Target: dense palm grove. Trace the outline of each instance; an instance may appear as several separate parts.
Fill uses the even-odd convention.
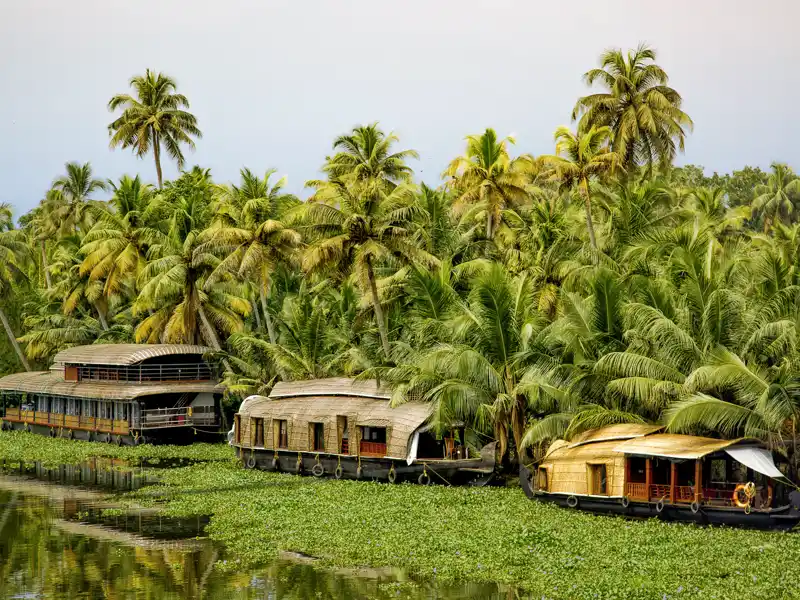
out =
[[[553,156],[514,155],[515,140],[499,138],[491,128],[466,138],[464,154],[453,159],[438,182],[417,183],[411,166],[418,155],[376,124],[359,126],[335,140],[307,199],[288,194],[274,170],[242,170],[238,183],[215,183],[209,170],[195,167],[162,184],[162,152],[184,168],[183,149],[202,134],[172,78],[149,71],[130,80],[134,95],[122,94],[111,99],[110,144],[155,159],[157,187],[136,176],[108,182],[95,176],[89,164],[69,163],[34,210],[14,221],[7,207],[0,208],[0,317],[8,337],[0,369],[10,371],[44,365],[57,350],[76,344],[118,342],[188,342],[212,346],[223,363],[231,403],[249,393],[267,391],[275,381],[341,375],[377,377],[394,385],[396,403],[411,398],[434,402],[436,423],[464,420],[479,434],[499,439],[504,457],[589,428],[616,422],[662,422],[675,431],[762,438],[794,460],[800,393],[800,180],[786,164],[775,163],[768,174],[750,166],[729,175],[706,177],[700,167],[672,167],[693,125],[650,48],[607,52],[585,77],[588,92],[572,109],[573,127],[557,128]]]

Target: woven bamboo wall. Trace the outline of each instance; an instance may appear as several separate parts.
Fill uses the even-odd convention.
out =
[[[357,455],[360,426],[386,427],[387,431],[387,457],[406,458],[408,451],[409,440],[414,431],[428,419],[432,407],[428,404],[410,402],[391,409],[387,400],[362,397],[334,396],[306,396],[300,398],[270,399],[262,396],[248,402],[245,413],[241,413],[242,434],[241,438],[243,446],[249,447],[252,439],[251,418],[263,418],[265,425],[265,448],[274,448],[276,431],[275,421],[286,420],[288,425],[288,449],[303,452],[313,451],[313,440],[309,434],[312,423],[323,423],[325,427],[325,452],[338,452],[343,426],[343,417],[347,419],[350,443],[350,454]]]
[[[579,494],[589,494],[589,466],[602,464],[606,465],[607,489],[610,496],[622,496],[624,492],[625,455],[612,450],[620,443],[615,441],[591,443],[571,448],[563,444],[549,452],[542,466],[550,466],[549,479],[550,491],[555,492]]]

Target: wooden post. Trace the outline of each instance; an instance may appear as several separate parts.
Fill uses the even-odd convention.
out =
[[[652,459],[648,458],[646,460],[646,497],[649,502],[651,495],[652,473]]]
[[[623,486],[623,495],[627,496],[628,495],[627,491],[627,487],[631,477],[630,476],[631,465],[630,464],[630,457],[625,456],[625,461],[624,481]]]
[[[677,473],[677,463],[671,461],[670,482],[670,504],[675,504],[676,495]]]
[[[694,501],[698,503],[702,500],[702,459],[697,459],[695,467],[695,492]]]

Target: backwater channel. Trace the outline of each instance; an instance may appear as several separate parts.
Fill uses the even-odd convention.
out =
[[[134,468],[120,461],[98,459],[79,465],[46,466],[41,463],[9,463],[0,459],[0,599],[80,599],[87,598],[140,599],[339,599],[386,598],[441,599],[460,598],[513,599],[524,597],[519,591],[486,584],[440,585],[433,581],[414,581],[399,571],[379,571],[360,569],[343,572],[315,567],[311,558],[286,557],[255,569],[236,570],[234,557],[227,556],[224,548],[205,537],[204,529],[209,517],[201,515],[185,519],[166,518],[154,510],[123,510],[107,502],[110,493],[134,490],[154,482],[153,469]]]

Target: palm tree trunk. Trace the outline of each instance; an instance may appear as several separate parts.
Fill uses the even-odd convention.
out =
[[[13,347],[19,359],[26,371],[31,371],[30,366],[17,341],[13,331],[11,328],[6,315],[1,306],[0,308],[0,320],[2,323],[9,340]]]
[[[198,311],[205,334],[204,336],[209,344],[217,351],[221,351],[222,349],[215,332],[213,328],[208,320],[202,305],[198,305]]]
[[[256,322],[256,327],[259,332],[262,328],[261,319],[258,305],[255,300],[251,300],[251,305]]]
[[[487,217],[486,232],[486,236],[487,240],[491,240],[493,233],[493,216],[489,210]]]
[[[157,174],[158,188],[161,189],[162,187],[162,170],[160,160],[160,140],[157,133],[154,132],[153,135],[154,143],[153,147],[154,153],[154,157]]]
[[[597,246],[596,241],[591,212],[591,203],[588,182],[585,177],[581,182],[580,187],[583,196],[585,207],[586,219],[590,242],[592,249],[596,250]]]
[[[383,350],[387,360],[390,359],[390,348],[388,338],[387,326],[379,299],[371,258],[368,257],[366,262],[367,268],[367,273],[374,310],[379,330]]]
[[[44,240],[40,240],[40,247],[42,262],[42,267],[45,277],[46,287],[49,291],[52,287],[51,276],[48,269],[48,264],[45,244]]]
[[[105,316],[99,304],[95,302],[95,307],[97,311],[102,328],[105,332],[109,330],[108,324]]]
[[[260,301],[271,345],[272,344],[276,344],[277,340],[272,321],[267,306],[267,289],[269,285],[269,281],[267,279],[259,288]]]

